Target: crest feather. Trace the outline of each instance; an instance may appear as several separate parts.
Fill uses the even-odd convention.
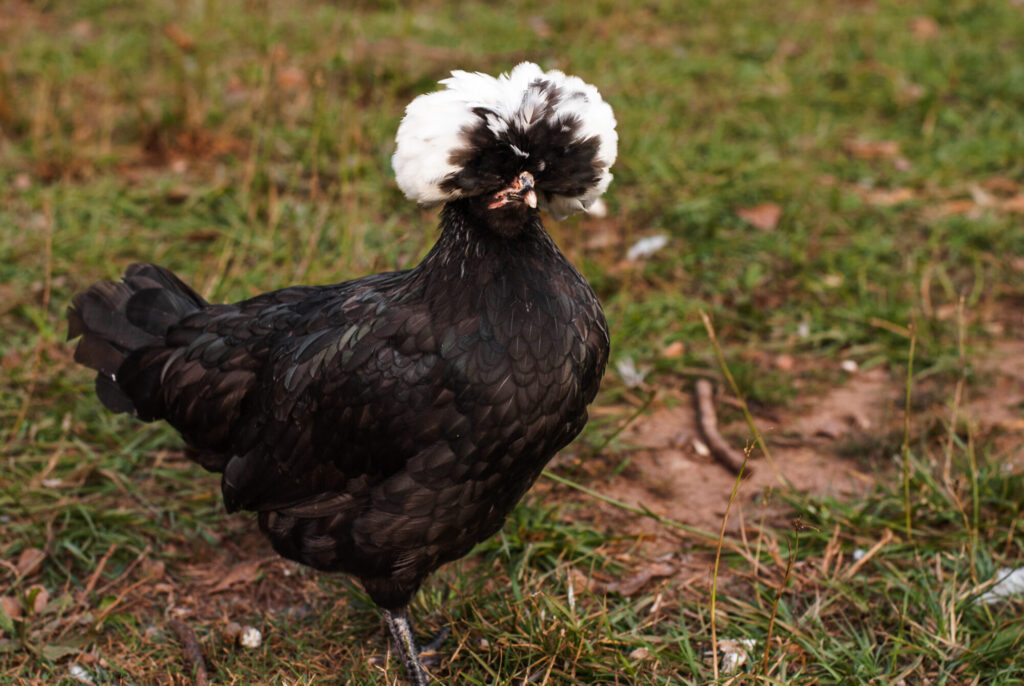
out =
[[[542,154],[550,158],[565,148],[552,152],[551,140],[559,131],[570,148],[578,143],[578,154],[587,156],[573,168],[575,182],[559,185],[554,178],[549,192],[538,182],[540,204],[558,219],[587,207],[605,191],[612,178],[609,169],[618,155],[614,113],[595,87],[555,69],[545,72],[536,64],[525,62],[497,77],[477,72],[453,71],[451,76],[439,82],[446,88],[415,98],[408,106],[396,136],[396,150],[392,160],[398,184],[407,197],[427,207],[479,192],[458,179],[475,155],[507,155],[509,159],[549,166],[553,175],[557,172],[558,159],[538,159]],[[583,175],[579,168],[582,164],[589,171]],[[475,181],[480,175],[470,174]]]

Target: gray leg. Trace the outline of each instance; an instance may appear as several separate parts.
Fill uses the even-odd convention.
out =
[[[392,636],[394,648],[404,664],[410,683],[414,686],[429,686],[429,680],[419,660],[419,648],[413,632],[412,622],[406,606],[393,611],[381,608],[382,613]]]

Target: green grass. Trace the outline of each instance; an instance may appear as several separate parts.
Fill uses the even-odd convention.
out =
[[[215,683],[361,683],[384,678],[369,658],[383,651],[384,635],[369,602],[354,585],[271,561],[248,586],[213,595],[189,569],[265,555],[250,519],[223,515],[215,479],[182,459],[174,432],[104,413],[65,342],[64,310],[73,293],[139,259],[165,264],[214,300],[232,300],[297,282],[321,283],[414,264],[434,241],[437,217],[405,202],[389,171],[394,133],[406,103],[455,68],[500,71],[525,58],[579,75],[598,86],[617,114],[621,140],[607,219],[577,218],[547,227],[602,297],[612,330],[614,356],[652,367],[648,386],[669,388],[718,366],[698,311],[712,313],[729,367],[755,410],[773,411],[842,381],[834,361],[849,358],[906,379],[911,324],[918,334],[913,383],[940,404],[952,404],[958,379],[978,397],[989,390],[974,361],[990,344],[1020,340],[1024,281],[1024,216],[1024,125],[1024,9],[1009,1],[699,3],[379,3],[90,2],[9,4],[0,10],[0,328],[0,593],[26,608],[18,620],[0,614],[0,683],[66,683],[75,660],[99,683],[183,683],[181,650],[163,625],[179,609],[200,638]],[[1021,599],[986,606],[975,600],[998,568],[1022,565],[1020,434],[982,431],[916,407],[910,449],[912,537],[905,536],[906,506],[889,435],[871,435],[845,446],[849,457],[882,477],[867,496],[844,501],[784,491],[776,495],[801,523],[751,522],[725,540],[715,619],[718,638],[755,640],[754,654],[738,672],[741,683],[1016,683],[1023,679]],[[596,514],[592,500],[545,481],[496,537],[428,582],[413,608],[423,634],[450,624],[449,655],[438,675],[445,683],[697,684],[712,681],[710,582],[654,581],[629,597],[602,588],[648,565],[644,541]],[[598,401],[603,411],[574,449],[585,468],[558,467],[559,472],[584,481],[629,458],[616,433],[644,401],[610,371]],[[247,652],[219,636],[225,617],[263,628],[267,641]],[[661,527],[679,543],[676,559],[712,559],[716,542]],[[767,202],[783,210],[777,227],[763,232],[740,219],[735,210]],[[640,264],[622,260],[636,238],[666,233],[669,247]],[[14,571],[23,549],[46,550],[41,569],[23,578]],[[894,537],[852,576],[853,550],[868,550],[890,530]],[[796,372],[780,373],[769,361],[783,352],[802,361]],[[967,346],[961,358],[955,311],[963,297]],[[684,355],[665,360],[660,351],[673,341],[686,342]],[[921,16],[934,20],[935,36],[912,28]],[[49,600],[29,613],[42,588]]]

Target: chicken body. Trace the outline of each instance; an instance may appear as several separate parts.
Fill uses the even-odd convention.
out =
[[[149,264],[132,264],[121,283],[101,282],[75,297],[69,310],[70,338],[81,337],[74,358],[97,371],[96,392],[107,407],[148,421],[166,420],[182,434],[192,460],[221,475],[226,509],[256,511],[260,528],[281,555],[316,569],[354,574],[381,609],[413,685],[427,684],[406,606],[427,575],[497,531],[508,514],[556,452],[581,432],[605,369],[609,346],[607,325],[595,294],[542,229],[540,209],[560,218],[588,207],[607,189],[618,147],[614,115],[595,87],[562,72],[524,63],[497,77],[458,71],[441,82],[445,89],[415,98],[397,131],[393,167],[405,196],[425,206],[443,203],[440,238],[425,259],[411,270],[379,274],[330,286],[286,288],[234,304],[211,305],[166,269]]]
[[[412,270],[379,274],[331,286],[286,288],[234,304],[209,305],[168,271],[152,265],[132,265],[122,283],[102,282],[76,297],[69,313],[72,336],[83,335],[75,359],[97,370],[98,395],[111,410],[133,412],[145,421],[165,419],[183,435],[193,459],[221,476],[226,509],[257,511],[260,528],[280,555],[321,570],[346,572],[358,577],[373,600],[385,610],[402,611],[427,575],[495,532],[553,455],[581,432],[608,356],[608,331],[600,305],[588,284],[556,248],[533,211],[516,235],[505,236],[482,224],[470,200],[451,201],[442,212],[442,236],[427,257]]]

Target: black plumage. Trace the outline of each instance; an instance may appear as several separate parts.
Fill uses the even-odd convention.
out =
[[[69,312],[69,338],[80,337],[74,359],[98,371],[95,388],[102,403],[115,412],[131,412],[144,421],[166,420],[182,434],[192,460],[219,474],[227,511],[256,511],[260,528],[280,555],[321,570],[354,574],[383,611],[414,683],[426,684],[405,608],[427,575],[494,533],[552,456],[581,432],[609,355],[607,326],[595,294],[543,230],[528,173],[513,193],[501,187],[525,169],[514,166],[468,193],[449,200],[441,213],[441,236],[426,258],[413,269],[370,276],[330,286],[286,288],[234,304],[209,304],[168,270],[151,264],[131,264],[121,283],[101,282],[75,297]],[[496,166],[487,151],[463,160],[462,170],[471,175],[474,164]],[[584,140],[576,154],[593,159],[596,144]],[[559,140],[561,155],[572,153],[564,132]],[[519,138],[519,149],[531,146],[526,134]],[[587,159],[562,161],[580,168]],[[552,136],[546,128],[539,148]]]

